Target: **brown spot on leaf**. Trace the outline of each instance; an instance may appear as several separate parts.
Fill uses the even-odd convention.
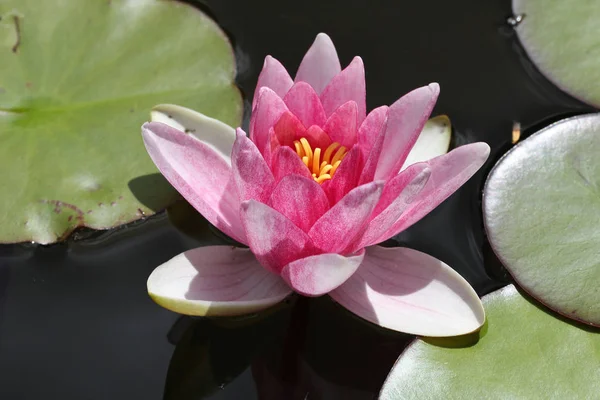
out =
[[[15,28],[16,36],[16,40],[12,48],[12,52],[16,54],[18,52],[21,42],[20,22],[19,17],[15,15],[14,17],[13,15],[13,20]]]
[[[59,215],[64,209],[70,210],[76,213],[75,217],[81,224],[84,219],[84,213],[81,209],[76,206],[72,204],[57,200],[51,200],[43,199],[39,202],[46,204],[50,204],[54,206],[53,211]],[[68,221],[72,221],[72,216],[68,216]]]

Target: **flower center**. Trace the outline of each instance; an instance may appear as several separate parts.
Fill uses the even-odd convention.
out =
[[[296,152],[310,171],[315,181],[320,184],[327,180],[331,179],[339,166],[341,162],[347,153],[347,149],[336,142],[333,143],[326,148],[324,152],[318,147],[313,150],[306,138],[302,138],[293,142]]]

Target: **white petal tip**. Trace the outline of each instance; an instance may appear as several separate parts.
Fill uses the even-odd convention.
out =
[[[333,45],[332,39],[331,39],[329,35],[323,32],[322,32],[318,34],[317,35],[314,42],[317,43],[317,42],[321,42]]]
[[[433,82],[428,85],[428,86],[433,93],[437,95],[439,94],[440,90],[440,86],[437,82]]]

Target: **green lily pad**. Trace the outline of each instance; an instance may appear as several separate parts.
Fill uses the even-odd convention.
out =
[[[409,346],[400,357],[387,379],[379,398],[383,400],[414,399],[593,399],[600,393],[600,334],[567,323],[544,311],[524,297],[511,285],[484,297],[483,301],[488,321],[487,330],[476,343],[468,347],[441,347],[419,339]]]
[[[148,119],[152,105],[165,102],[181,104],[235,126],[241,121],[242,99],[234,84],[235,64],[231,45],[219,27],[199,10],[180,2],[160,0],[97,0],[75,1],[49,0],[1,0],[0,6],[0,162],[0,242],[32,241],[48,243],[65,238],[75,227],[84,226],[96,229],[106,229],[135,220],[164,208],[179,196],[158,172],[144,149],[140,133],[140,125]]]
[[[592,114],[563,120],[538,132],[516,146],[500,160],[490,174],[485,186],[483,202],[485,227],[493,250],[519,285],[541,302],[565,316],[600,327],[600,261],[598,250],[600,246],[600,163],[597,158],[600,153],[600,114]]]
[[[600,35],[598,35],[598,22],[600,18],[600,9],[596,0],[551,1],[543,0],[512,0],[512,7],[515,15],[521,15],[523,19],[516,28],[520,41],[531,59],[542,73],[560,89],[585,102],[600,107],[600,45]]]

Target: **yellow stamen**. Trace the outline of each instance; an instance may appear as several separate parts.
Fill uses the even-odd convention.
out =
[[[315,174],[319,172],[320,170],[320,158],[321,150],[320,148],[316,148],[314,151],[313,157],[312,170]]]
[[[333,166],[329,164],[326,164],[328,165],[323,166],[319,172],[319,175],[322,175],[327,174],[332,170]]]
[[[308,162],[307,166],[309,166],[312,162],[313,153],[311,148],[306,138],[301,138],[300,141],[301,144],[305,154],[308,158]]]
[[[322,155],[322,148],[315,148],[314,151],[306,138],[302,138],[293,142],[295,150],[299,157],[309,170],[313,178],[317,183],[321,184],[325,181],[331,179],[347,153],[347,149],[338,143],[334,143],[330,144]]]
[[[343,146],[341,146],[337,151],[334,156],[330,163],[334,166],[337,161],[341,161],[342,157],[344,156],[346,152],[346,148]]]
[[[317,178],[316,179],[317,183],[321,184],[326,180],[327,180],[331,179],[331,175],[327,174],[323,174],[325,175],[322,175]]]
[[[330,172],[330,175],[333,175],[334,174],[341,163],[341,160],[339,160],[334,163],[332,168]]]
[[[339,143],[335,142],[328,146],[328,147],[325,152],[323,158],[323,160],[328,162],[329,164],[330,162],[332,153],[339,145]]]
[[[304,156],[304,153],[301,145],[299,141],[295,141],[293,142],[295,147],[296,152],[300,157]]]

